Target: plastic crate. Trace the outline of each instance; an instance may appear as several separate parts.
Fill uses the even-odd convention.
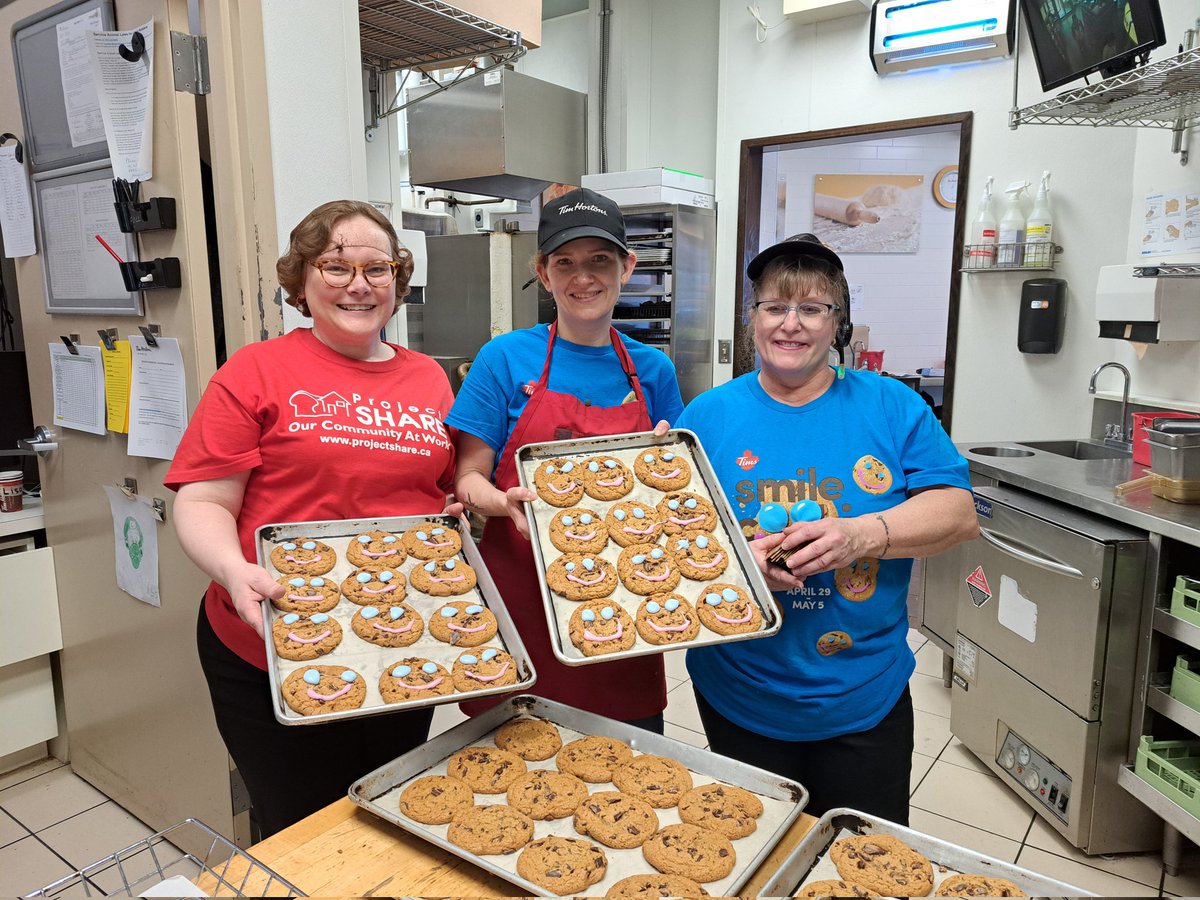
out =
[[[1187,412],[1138,412],[1132,414],[1132,458],[1135,463],[1146,466],[1151,465],[1151,450],[1146,442],[1147,436],[1146,429],[1150,427],[1154,419],[1171,418],[1200,418],[1199,414]]]
[[[1200,674],[1194,670],[1200,667],[1200,660],[1192,661],[1185,656],[1181,655],[1176,658],[1176,662],[1172,674],[1169,692],[1170,696],[1196,710],[1200,712]]]
[[[1176,578],[1176,584],[1172,594],[1170,609],[1171,614],[1192,624],[1200,626],[1200,580],[1181,575]]]
[[[1200,778],[1197,774],[1200,770],[1200,741],[1154,741],[1152,736],[1142,735],[1140,739],[1135,762],[1135,773],[1144,781],[1196,817],[1200,819]]]

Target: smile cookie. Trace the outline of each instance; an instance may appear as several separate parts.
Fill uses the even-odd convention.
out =
[[[460,559],[451,558],[442,560],[431,560],[410,570],[410,580],[414,588],[432,596],[454,596],[466,593],[474,589],[477,581],[475,572],[471,566]]]
[[[496,635],[498,626],[495,615],[481,604],[467,601],[452,601],[443,606],[431,616],[429,624],[429,633],[438,640],[459,647],[476,647],[488,641]]]
[[[679,570],[683,576],[696,581],[710,581],[720,576],[728,566],[728,554],[716,538],[710,533],[699,531],[686,531],[669,539],[667,545]]]
[[[407,556],[405,548],[396,535],[380,530],[372,530],[357,536],[350,541],[346,553],[347,560],[356,566],[395,567],[403,563]]]
[[[719,880],[729,875],[736,862],[736,853],[731,842],[721,834],[686,823],[667,826],[656,833],[642,845],[643,857],[659,871],[669,874],[681,875],[701,883]]]
[[[442,666],[427,659],[418,657],[408,657],[386,667],[379,680],[380,693],[385,703],[397,703],[425,699],[429,697],[446,695],[454,692],[454,687],[448,672]]]
[[[582,498],[584,494],[583,470],[574,461],[556,458],[539,463],[534,476],[535,488],[540,498],[553,506],[563,508],[575,506]]]
[[[361,606],[372,605],[380,606],[397,604],[405,598],[407,591],[405,576],[397,570],[385,568],[362,567],[350,573],[341,583],[341,593],[351,602]]]
[[[567,553],[552,562],[547,570],[546,579],[551,590],[569,600],[580,601],[609,597],[616,588],[618,581],[616,569],[602,557],[577,553]]]
[[[459,779],[444,775],[432,775],[417,779],[400,793],[399,807],[401,814],[424,824],[448,824],[459,809],[473,806],[473,790]]]
[[[272,605],[278,609],[286,612],[305,613],[328,612],[334,608],[340,600],[336,582],[321,576],[306,577],[285,575],[277,579],[278,583],[284,586],[286,592],[282,598],[271,600]]]
[[[681,577],[679,569],[672,557],[664,548],[649,544],[634,544],[625,548],[619,555],[617,567],[619,577],[627,589],[634,593],[642,595],[669,592],[679,583]]]
[[[688,531],[698,531],[711,532],[715,529],[717,521],[716,510],[708,500],[695,493],[687,492],[673,492],[668,494],[658,503],[657,508],[665,532],[672,535]]]
[[[608,847],[616,849],[630,849],[641,846],[659,827],[658,815],[646,800],[630,794],[619,791],[601,791],[590,795],[574,812],[573,825],[576,832],[593,838]]]
[[[339,666],[324,665],[303,667],[292,672],[284,681],[281,689],[284,700],[291,709],[303,715],[311,715],[355,709],[363,705],[366,697],[366,685],[358,672]]]
[[[614,457],[608,456],[598,456],[582,461],[585,494],[594,499],[604,501],[615,501],[628,494],[634,487],[633,474],[624,463]]]
[[[614,770],[612,780],[614,785],[621,791],[641,798],[655,808],[669,808],[677,806],[680,800],[693,786],[691,774],[687,767],[671,758],[649,754],[643,754],[633,758],[628,764]]]
[[[574,776],[553,770],[535,769],[517,778],[507,790],[506,795],[509,804],[538,822],[564,818],[573,814],[578,806],[588,797],[588,789],[585,783]]]
[[[366,606],[356,611],[351,621],[352,630],[360,638],[378,646],[393,648],[409,646],[417,641],[424,632],[424,621],[417,611],[405,603],[386,607]]]
[[[516,753],[524,759],[538,761],[548,759],[556,754],[562,746],[562,740],[556,725],[546,720],[531,718],[520,718],[504,724],[496,732],[494,740],[499,747]]]
[[[757,604],[742,589],[730,584],[715,583],[708,586],[701,594],[696,603],[697,614],[701,622],[706,628],[719,634],[727,635],[747,633],[760,630],[762,622],[762,616]]]
[[[638,479],[650,487],[663,491],[672,491],[685,487],[692,479],[690,464],[684,457],[670,448],[653,447],[639,453],[634,463],[635,473]]]
[[[473,746],[462,749],[451,755],[447,764],[447,774],[461,779],[476,792],[487,794],[504,794],[519,777],[527,772],[527,763],[514,753],[495,747]]]
[[[577,894],[604,878],[607,870],[607,860],[603,850],[589,842],[576,838],[549,836],[532,842],[521,853],[517,861],[517,873],[522,877],[558,895]]]
[[[608,532],[602,518],[594,511],[581,507],[573,507],[556,514],[552,517],[548,531],[551,542],[558,550],[567,553],[599,553],[608,543]]]
[[[637,543],[656,543],[663,530],[662,522],[657,510],[653,507],[637,501],[628,501],[615,504],[609,511],[605,519],[605,525],[613,541],[622,547]]]
[[[871,494],[882,494],[887,492],[892,484],[892,476],[886,465],[874,456],[864,454],[854,465],[852,474],[856,484],[865,491]]]
[[[270,554],[270,561],[277,571],[284,574],[322,575],[330,571],[336,563],[336,553],[331,547],[323,542],[305,538],[298,538],[293,541],[285,541],[273,548]]]
[[[639,607],[635,621],[636,632],[647,642],[659,645],[685,642],[694,638],[698,633],[700,626],[699,619],[691,603],[679,595],[663,593],[650,596]]]
[[[427,522],[408,529],[402,536],[402,542],[409,555],[419,560],[446,559],[456,556],[462,549],[461,539],[456,530],[434,522]]]
[[[820,636],[817,641],[816,650],[823,656],[831,656],[842,650],[847,649],[853,646],[852,638],[845,631],[831,631]]]
[[[578,608],[572,613],[569,623],[569,635],[573,644],[587,656],[596,656],[630,649],[635,642],[636,632],[633,621],[628,614],[619,604],[600,601],[591,601]]]
[[[454,663],[451,672],[454,685],[459,691],[466,692],[513,684],[518,680],[515,662],[509,653],[495,648],[485,648],[478,651],[463,652]]]
[[[272,625],[272,636],[277,654],[285,659],[296,661],[304,661],[314,659],[331,651],[342,641],[342,629],[338,622],[325,613],[315,613],[308,615],[289,613],[275,619]]]
[[[576,776],[589,783],[605,783],[611,780],[613,770],[632,759],[633,753],[629,745],[617,739],[594,735],[574,740],[565,745],[556,755],[555,760],[559,770]]]
[[[862,558],[853,561],[847,566],[835,570],[834,579],[837,590],[847,600],[859,602],[869,599],[875,593],[879,570],[879,560],[874,558]]]

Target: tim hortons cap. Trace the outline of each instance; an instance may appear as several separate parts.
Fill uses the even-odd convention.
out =
[[[753,281],[757,281],[768,264],[777,258],[793,258],[808,257],[822,260],[832,265],[839,271],[844,271],[844,266],[839,256],[811,233],[801,233],[789,237],[765,249],[755,256],[747,266],[746,275]]]
[[[587,237],[601,238],[617,245],[623,250],[627,250],[625,224],[621,211],[614,201],[588,188],[579,188],[549,202],[542,209],[538,231],[538,248],[541,253],[548,254],[570,241]]]

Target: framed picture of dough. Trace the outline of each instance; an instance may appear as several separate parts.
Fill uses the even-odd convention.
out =
[[[918,251],[920,242],[924,175],[852,174],[816,174],[813,187],[813,233],[838,253],[912,253]]]

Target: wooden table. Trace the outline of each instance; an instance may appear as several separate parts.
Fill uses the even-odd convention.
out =
[[[364,896],[521,896],[520,888],[358,807],[348,799],[341,799],[281,832],[249,848],[248,854],[308,894],[329,897]],[[802,813],[741,891],[741,895],[755,897],[817,819]]]

